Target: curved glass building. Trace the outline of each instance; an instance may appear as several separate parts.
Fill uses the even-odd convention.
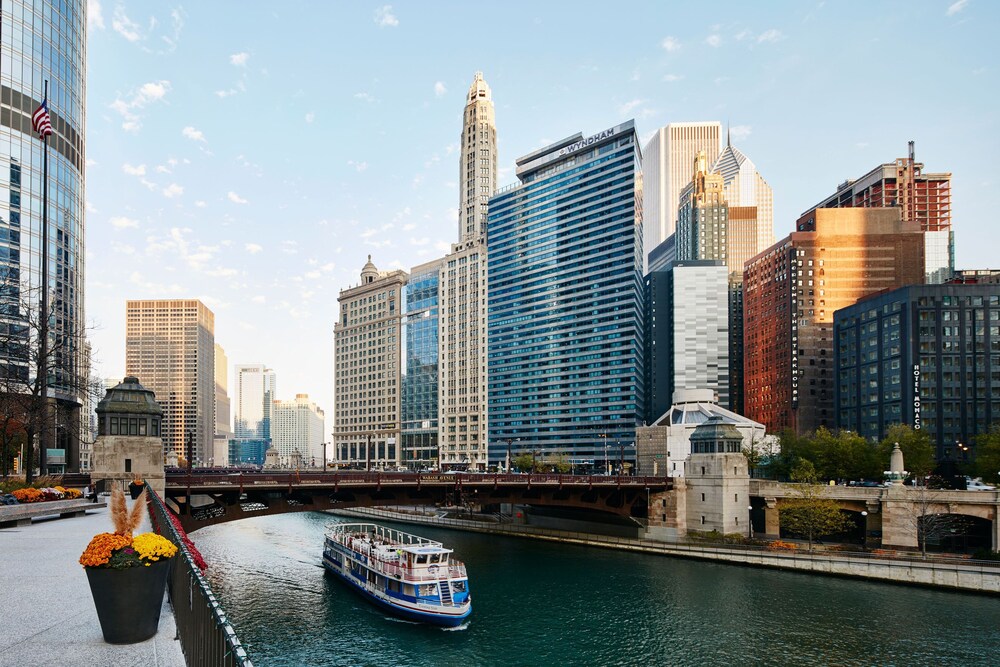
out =
[[[641,154],[632,120],[587,138],[579,133],[517,159],[518,186],[501,189],[490,201],[488,221],[488,411],[491,464],[505,459],[509,440],[513,456],[536,451],[543,461],[563,462],[602,471],[634,459],[635,427],[640,424],[643,401],[642,175]]]
[[[32,115],[43,100],[46,80],[50,116],[54,133],[48,137],[48,274],[51,369],[49,379],[49,395],[57,400],[56,437],[49,439],[50,447],[65,450],[65,464],[72,469],[78,465],[78,415],[87,373],[83,360],[84,338],[84,262],[86,55],[86,0],[5,0],[0,6],[0,218],[0,383],[8,389],[35,379],[38,307],[41,291],[41,256],[43,143],[32,128]],[[62,467],[57,459],[51,459],[54,470]]]

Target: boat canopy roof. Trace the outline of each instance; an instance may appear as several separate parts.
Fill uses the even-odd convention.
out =
[[[405,552],[416,554],[430,554],[451,553],[453,550],[445,548],[438,544],[426,544],[422,545],[401,545],[397,548]]]

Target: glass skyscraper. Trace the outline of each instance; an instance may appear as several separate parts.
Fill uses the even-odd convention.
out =
[[[46,80],[53,133],[48,139],[48,238],[49,346],[50,356],[49,393],[65,416],[56,419],[57,424],[77,424],[80,418],[65,414],[79,410],[88,370],[83,367],[84,329],[84,191],[86,79],[86,0],[44,1],[12,0],[0,6],[0,218],[0,380],[26,383],[36,375],[35,356],[25,352],[37,346],[35,329],[41,285],[41,251],[43,144],[32,128],[31,116],[43,100]],[[47,438],[50,445],[66,451],[67,467],[77,469],[79,435],[73,427],[57,426],[55,436]]]
[[[488,256],[488,418],[490,425],[490,461],[504,461],[510,439],[513,453],[539,452],[543,460],[591,461],[598,470],[622,456],[634,460],[634,431],[641,418],[643,400],[642,217],[642,179],[641,156],[633,120],[585,138],[580,133],[517,159],[518,186],[502,189],[490,200],[487,231]]]
[[[409,282],[404,289],[403,339],[405,347],[405,363],[402,384],[402,461],[408,468],[419,468],[431,466],[439,458],[438,445],[438,428],[439,316],[439,299],[438,294],[441,259],[412,269]]]

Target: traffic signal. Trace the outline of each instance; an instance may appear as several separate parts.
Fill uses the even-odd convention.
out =
[[[16,475],[19,471],[19,459],[20,458],[16,457],[13,460],[13,471]]]

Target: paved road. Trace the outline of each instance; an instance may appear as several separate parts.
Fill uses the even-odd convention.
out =
[[[105,508],[88,512],[84,517],[35,521],[30,526],[0,529],[0,666],[50,665],[92,667],[184,667],[185,663],[179,641],[174,640],[175,625],[172,607],[164,600],[157,636],[142,643],[124,646],[111,645],[104,642],[85,572],[78,562],[79,557],[93,535],[111,530],[111,524]],[[149,531],[148,518],[141,532]]]

